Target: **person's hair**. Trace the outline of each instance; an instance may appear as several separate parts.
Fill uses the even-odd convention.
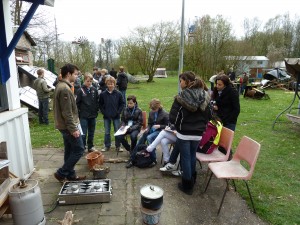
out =
[[[94,67],[93,70],[94,72],[94,70],[98,70],[98,67]]]
[[[120,66],[119,69],[122,73],[124,71],[124,67],[122,66]]]
[[[39,69],[38,68],[37,73],[39,77],[43,75],[44,74],[44,70],[43,69]]]
[[[215,82],[216,84],[218,80],[221,80],[225,86],[228,86],[231,82],[229,76],[222,74],[224,75],[218,75],[216,78]]]
[[[88,72],[87,71],[84,75],[84,80],[85,82],[88,78],[89,79],[93,80],[93,76]]]
[[[186,82],[187,88],[201,88],[207,91],[208,89],[205,83],[201,78],[196,76],[193,71],[186,71],[188,72],[183,72],[183,73],[179,75],[179,79],[181,79]]]
[[[159,99],[154,98],[154,99],[151,100],[149,104],[149,108],[151,108],[153,110],[162,109],[162,107],[161,103]]]
[[[79,70],[78,67],[72,64],[68,63],[69,64],[65,64],[62,68],[61,66],[61,72],[62,78],[65,78],[68,73],[69,73],[73,74],[75,70]]]
[[[127,98],[127,102],[128,101],[132,100],[135,104],[137,102],[136,98],[137,97],[133,95],[129,95]]]
[[[102,69],[99,71],[105,74],[107,73],[107,70],[103,68],[104,69]]]
[[[105,84],[107,85],[109,83],[114,83],[112,84],[116,85],[116,81],[114,77],[110,76],[107,76],[105,80]]]

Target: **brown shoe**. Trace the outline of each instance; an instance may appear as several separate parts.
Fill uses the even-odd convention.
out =
[[[65,179],[66,178],[61,177],[56,171],[54,174],[54,176],[59,182],[63,183]]]
[[[68,178],[66,178],[70,181],[76,181],[85,180],[86,178],[86,176],[74,176],[76,177]]]

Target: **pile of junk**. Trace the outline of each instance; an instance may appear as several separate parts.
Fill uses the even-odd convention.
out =
[[[260,83],[261,85],[260,87],[252,86],[247,86],[244,93],[244,97],[248,97],[256,99],[270,99],[270,98],[267,93],[266,95],[265,89],[270,88],[274,88],[289,89],[294,90],[294,83],[291,78],[291,77],[285,70],[278,68],[273,68],[275,69],[268,70],[263,76],[263,78]]]

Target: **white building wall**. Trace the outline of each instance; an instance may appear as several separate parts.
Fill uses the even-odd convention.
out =
[[[28,108],[21,108],[19,94],[18,82],[17,77],[17,71],[14,50],[9,58],[10,72],[10,77],[6,84],[7,94],[8,99],[9,111],[1,112],[0,115],[0,142],[6,142],[7,146],[8,159],[10,160],[9,170],[16,175],[21,178],[28,178],[34,170],[33,163],[33,159],[30,135],[28,119]],[[10,11],[9,0],[3,0],[3,4],[5,24],[7,42],[10,43],[13,36]]]

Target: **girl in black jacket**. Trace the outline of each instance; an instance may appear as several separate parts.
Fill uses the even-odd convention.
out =
[[[180,86],[182,90],[180,94],[176,96],[171,109],[169,117],[171,123],[175,125],[177,138],[175,146],[180,149],[180,157],[181,167],[183,172],[182,177],[182,182],[178,184],[178,188],[185,193],[191,195],[193,191],[193,187],[196,179],[196,150],[209,118],[209,113],[208,106],[210,99],[205,83],[199,78],[197,78],[193,72],[184,72],[179,76],[180,82]]]

